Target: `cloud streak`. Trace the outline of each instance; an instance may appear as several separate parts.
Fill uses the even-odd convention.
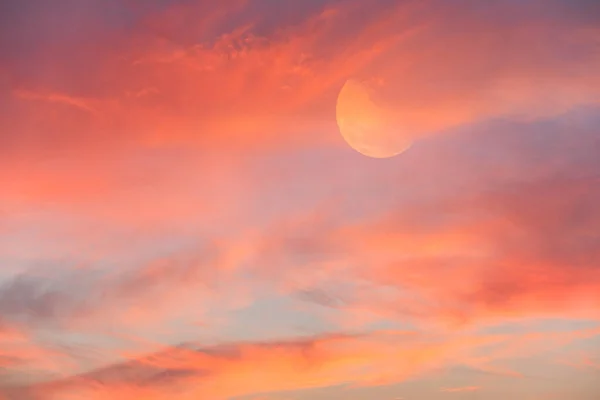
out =
[[[451,393],[470,392],[479,391],[481,388],[477,386],[467,386],[463,387],[447,388],[442,388],[441,390],[442,392]]]
[[[212,348],[198,349],[188,345],[177,346],[143,357],[70,378],[42,384],[25,390],[32,398],[51,399],[69,395],[97,399],[113,398],[126,399],[135,396],[149,396],[154,399],[161,399],[176,395],[183,399],[205,396],[220,399],[252,394],[271,393],[344,384],[365,387],[398,382],[432,372],[440,368],[467,363],[492,345],[497,346],[499,356],[529,337],[518,335],[503,335],[443,337],[416,332],[381,331],[358,335],[335,335],[272,343],[232,343]],[[441,388],[441,392],[456,393],[478,391],[479,386]],[[567,343],[575,338],[571,333],[554,337]],[[541,344],[547,337],[541,332],[532,343]],[[598,335],[596,331],[578,332],[575,336]],[[254,368],[258,362],[262,369]]]

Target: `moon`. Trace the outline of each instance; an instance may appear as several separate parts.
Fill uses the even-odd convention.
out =
[[[387,158],[395,156],[407,150],[412,144],[411,139],[397,130],[401,129],[392,117],[393,113],[388,109],[375,103],[370,96],[370,87],[354,79],[346,81],[339,93],[336,106],[336,119],[340,133],[349,146],[363,155],[374,158]]]

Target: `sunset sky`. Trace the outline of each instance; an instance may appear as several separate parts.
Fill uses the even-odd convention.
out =
[[[600,395],[600,1],[590,0],[0,0],[0,400],[597,400]],[[392,158],[372,158],[353,149],[341,131],[338,95],[348,80],[368,88],[373,109],[349,94],[343,117],[365,113],[364,140],[374,140],[381,151],[390,141],[377,142],[384,115],[388,140],[410,141],[410,146]]]

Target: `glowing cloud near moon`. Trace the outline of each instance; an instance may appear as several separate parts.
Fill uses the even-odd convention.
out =
[[[348,80],[341,89],[337,99],[336,110],[336,119],[341,134],[345,141],[354,149],[364,155],[375,158],[388,158],[399,154],[408,149],[412,143],[409,137],[403,133],[393,117],[393,113],[386,107],[376,104],[371,97],[369,87],[357,80]]]

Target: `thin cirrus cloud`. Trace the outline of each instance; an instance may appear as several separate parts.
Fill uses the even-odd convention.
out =
[[[253,393],[264,393],[313,388],[350,383],[355,387],[369,387],[392,383],[451,365],[467,365],[477,368],[486,366],[478,361],[481,350],[487,346],[494,345],[508,350],[526,339],[518,335],[498,335],[451,338],[424,336],[416,332],[383,331],[366,335],[341,335],[317,337],[304,340],[275,343],[242,343],[206,349],[197,349],[189,346],[179,346],[121,364],[114,365],[74,377],[21,389],[21,395],[39,393],[51,396],[72,395],[98,399],[140,396],[161,399],[176,395],[183,399],[201,396],[223,399]],[[442,388],[442,392],[465,392],[479,390],[476,386],[456,388]],[[553,338],[559,341],[568,342],[573,339],[571,334]],[[597,334],[597,332],[578,332],[579,336]],[[261,363],[262,369],[255,369],[255,363]],[[538,336],[539,342],[546,338],[544,334]]]
[[[351,391],[353,398],[373,398],[375,393],[394,398],[467,398],[477,391],[502,399],[502,385],[532,398],[563,394],[566,399],[589,400],[595,392],[585,386],[597,359],[600,280],[600,177],[598,125],[600,12],[595,1],[387,1],[340,1],[272,2],[268,0],[108,2],[63,0],[1,6],[0,41],[0,276],[0,397],[11,399],[233,398],[239,396],[310,399],[313,390]],[[391,113],[399,132],[417,139],[409,151],[393,159],[374,162],[349,151],[336,130],[335,97],[348,77],[364,81],[373,91],[373,100]],[[561,380],[544,385],[526,376],[558,377],[573,373],[573,365],[587,366],[576,380],[585,389],[576,393]],[[266,332],[298,332],[277,342]],[[426,382],[428,389],[411,386],[411,382]],[[575,353],[578,361],[559,363]]]

